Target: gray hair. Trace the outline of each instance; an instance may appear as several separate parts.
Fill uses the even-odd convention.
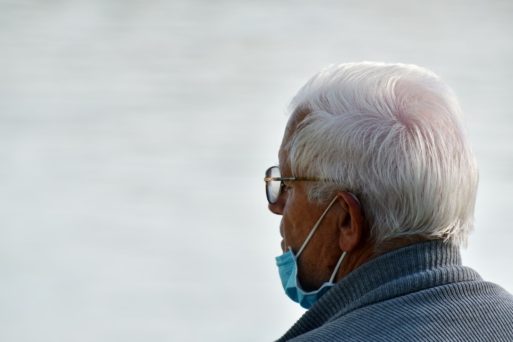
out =
[[[456,245],[465,244],[472,228],[478,177],[477,167],[460,122],[461,110],[453,91],[430,71],[413,65],[362,62],[330,66],[316,75],[300,90],[291,103],[291,111],[309,113],[282,147],[287,151],[292,174],[300,176],[316,177],[329,181],[313,182],[309,184],[309,200],[322,202],[328,200],[338,191],[349,191],[355,194],[361,202],[370,230],[370,236],[377,244],[396,238],[421,237],[429,239],[443,239]],[[295,119],[293,114],[288,125]]]

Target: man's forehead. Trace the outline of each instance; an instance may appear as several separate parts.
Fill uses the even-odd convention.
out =
[[[288,142],[295,131],[296,131],[297,127],[305,118],[311,111],[312,110],[310,110],[304,106],[298,106],[293,112],[290,117],[288,121],[285,129],[284,136],[282,142],[282,146],[283,146]]]
[[[286,126],[280,149],[278,155],[281,171],[286,170],[287,172],[289,168],[288,161],[288,145],[292,137],[298,126],[305,118],[311,111],[307,108],[303,106],[298,106],[293,112],[290,117]]]

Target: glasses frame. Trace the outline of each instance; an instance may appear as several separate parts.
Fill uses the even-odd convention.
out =
[[[282,189],[285,187],[284,181],[322,181],[321,179],[310,177],[275,177],[267,176],[263,178],[266,183],[266,196],[269,203],[270,204],[274,204],[278,202],[278,199],[282,193]],[[269,183],[272,181],[280,181],[280,188],[277,196],[275,201],[271,201],[269,197]],[[270,174],[272,169],[277,169],[279,170],[281,176],[281,171],[279,167],[280,166],[271,166],[266,170],[265,175]]]

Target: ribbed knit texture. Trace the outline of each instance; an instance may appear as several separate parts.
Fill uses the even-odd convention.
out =
[[[368,262],[349,274],[327,293],[308,311],[296,323],[279,341],[471,341],[513,341],[513,296],[497,285],[483,281],[475,271],[461,265],[461,257],[458,248],[440,241],[431,241],[413,245],[390,252]]]

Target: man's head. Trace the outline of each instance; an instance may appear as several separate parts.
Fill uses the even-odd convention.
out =
[[[279,160],[282,176],[310,178],[319,180],[291,182],[275,204],[270,204],[270,210],[283,216],[281,228],[285,247],[297,248],[309,228],[333,197],[339,196],[339,203],[326,216],[319,241],[312,241],[311,254],[326,254],[325,271],[319,271],[319,279],[323,278],[335,261],[337,253],[345,248],[341,241],[346,238],[340,234],[344,218],[351,217],[350,211],[357,208],[362,220],[358,241],[364,239],[377,248],[390,241],[405,239],[443,239],[456,245],[465,242],[473,224],[473,214],[478,178],[477,167],[461,126],[459,105],[452,91],[433,73],[414,65],[370,63],[353,63],[328,67],[315,76],[300,90],[291,103],[292,114],[287,125],[279,155]],[[320,265],[313,259],[305,260],[303,267],[312,271]],[[331,239],[338,248],[323,248]],[[352,200],[348,194],[354,194],[356,200],[351,207]],[[314,288],[320,281],[313,280],[310,287]]]
[[[364,63],[357,63],[329,67],[314,77],[301,89],[292,102],[293,110],[281,148],[280,164],[290,169],[291,174],[323,179],[332,181],[308,183],[309,198],[314,201],[327,201],[338,191],[346,190],[356,194],[365,210],[372,237],[378,243],[392,238],[417,235],[432,239],[442,238],[458,244],[465,241],[472,226],[473,213],[477,184],[477,168],[460,124],[460,109],[453,93],[437,76],[427,70],[411,65]]]

